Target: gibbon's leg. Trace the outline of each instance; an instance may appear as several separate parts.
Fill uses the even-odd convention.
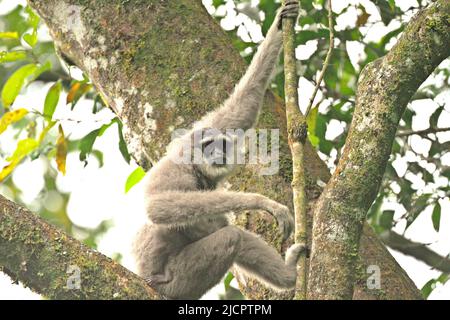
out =
[[[227,226],[218,230],[210,235],[188,245],[175,256],[168,261],[167,269],[173,279],[164,285],[155,285],[154,288],[160,293],[172,299],[197,299],[219,282],[232,265],[239,250],[241,241],[241,231],[237,228],[233,226]]]
[[[236,258],[235,263],[242,269],[268,285],[277,289],[289,289],[295,287],[297,273],[296,269],[297,261],[301,252],[305,250],[305,246],[300,244],[294,244],[287,250],[285,262],[282,258],[280,254],[263,240],[251,233],[246,231],[242,231],[241,238],[241,248]]]

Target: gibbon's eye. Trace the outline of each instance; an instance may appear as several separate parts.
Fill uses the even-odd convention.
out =
[[[222,153],[225,154],[227,153],[227,141],[226,139],[222,139]]]
[[[201,145],[202,153],[204,153],[206,148],[214,142],[214,139],[209,140],[203,141]]]

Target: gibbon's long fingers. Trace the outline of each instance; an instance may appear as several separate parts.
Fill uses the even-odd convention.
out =
[[[297,18],[299,10],[299,5],[297,1],[290,1],[285,4],[280,13],[278,23],[278,27],[281,31],[282,23],[283,19],[288,18]]]
[[[152,275],[146,278],[145,279],[146,283],[151,287],[155,286],[156,285],[167,283],[171,281],[172,280],[172,276],[169,274],[155,274],[157,275]]]

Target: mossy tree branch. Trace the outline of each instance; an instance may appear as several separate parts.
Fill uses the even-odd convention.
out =
[[[26,286],[47,298],[54,299],[156,299],[160,297],[142,279],[107,257],[87,247],[35,215],[26,209],[0,195],[0,271],[7,273],[13,280],[19,280]],[[79,274],[80,280],[79,285],[70,285],[76,281]],[[81,271],[77,275],[77,270]]]
[[[440,63],[450,55],[450,2],[446,0],[437,0],[427,8],[420,11],[410,22],[397,43],[386,56],[367,65],[360,75],[357,92],[356,106],[343,154],[333,175],[322,194],[314,210],[313,244],[310,265],[310,275],[308,279],[308,296],[313,299],[352,299],[353,289],[357,274],[356,270],[360,238],[367,211],[377,195],[389,156],[399,121],[407,104],[419,87]]]

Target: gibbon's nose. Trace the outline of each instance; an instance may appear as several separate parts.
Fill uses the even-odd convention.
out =
[[[222,166],[227,164],[227,159],[226,154],[225,154],[221,152],[214,152],[214,154],[209,157],[209,163],[216,166]]]

